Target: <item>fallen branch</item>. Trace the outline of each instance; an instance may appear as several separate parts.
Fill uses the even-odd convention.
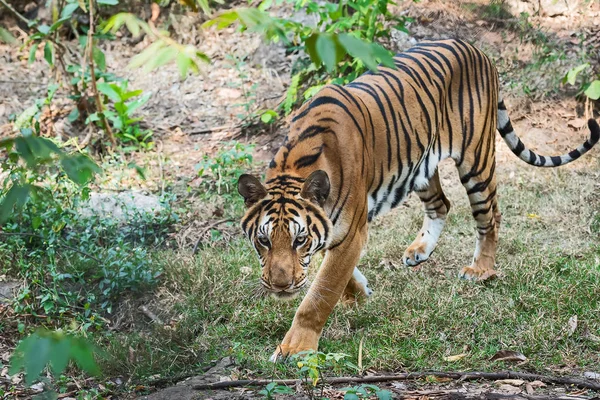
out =
[[[188,132],[188,135],[195,135],[212,133],[221,131],[226,130],[236,130],[242,127],[244,125],[240,123],[241,124],[233,125],[225,125],[209,128],[207,128],[195,130]]]
[[[521,379],[529,381],[538,380],[548,384],[561,384],[572,385],[581,389],[587,389],[600,391],[600,384],[589,380],[566,377],[545,376],[536,374],[507,371],[493,373],[483,372],[439,372],[434,371],[430,372],[402,373],[401,374],[357,377],[333,377],[326,380],[326,384],[367,383],[412,380],[422,379],[431,376],[445,378],[449,378],[461,381],[469,380],[478,380]],[[260,380],[245,380],[225,381],[206,384],[199,384],[191,387],[195,390],[209,390],[248,386],[265,386],[272,382],[283,385],[292,386],[302,382],[302,380],[294,379],[287,379],[273,380],[264,379]]]
[[[212,223],[202,230],[197,241],[196,242],[193,248],[193,254],[195,255],[197,252],[200,243],[201,243],[203,236],[207,233],[212,229],[217,227],[219,225],[229,222],[233,222],[236,220],[229,218],[227,219],[219,220]]]

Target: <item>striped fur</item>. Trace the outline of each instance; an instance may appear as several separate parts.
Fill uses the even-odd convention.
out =
[[[591,148],[599,139],[600,129],[594,119],[589,121],[591,136],[583,145],[565,155],[549,157],[539,155],[526,148],[513,131],[504,103],[499,98],[498,74],[491,62],[481,51],[458,39],[422,43],[395,57],[396,70],[382,67],[378,73],[367,73],[345,86],[327,85],[292,118],[289,135],[269,166],[264,187],[257,179],[246,176],[240,182],[239,188],[249,207],[241,225],[259,254],[263,271],[262,280],[265,287],[281,297],[293,296],[306,282],[306,270],[312,254],[325,249],[325,257],[314,281],[296,313],[292,326],[274,356],[316,348],[323,327],[333,307],[341,297],[352,300],[358,294],[370,295],[366,278],[355,268],[367,240],[368,222],[398,205],[413,191],[420,197],[425,209],[423,227],[404,254],[405,265],[416,265],[426,260],[434,250],[444,225],[450,205],[441,188],[437,171],[438,162],[446,158],[453,158],[470,201],[477,228],[477,239],[472,263],[460,271],[460,276],[469,279],[484,279],[493,274],[500,216],[495,175],[495,132],[497,128],[512,151],[528,164],[545,167],[561,165],[575,160]],[[304,243],[302,247],[295,245],[298,237]]]

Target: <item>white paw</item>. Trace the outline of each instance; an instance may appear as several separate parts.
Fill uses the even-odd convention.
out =
[[[280,353],[279,347],[271,356],[269,359],[269,362],[273,363],[277,363],[279,360],[281,356],[281,351]]]
[[[368,297],[372,295],[373,294],[373,290],[369,288],[369,284],[368,281],[364,275],[355,267],[353,274],[354,279],[360,284],[363,286],[365,294]]]
[[[428,259],[428,255],[423,253],[415,252],[410,255],[411,256],[405,255],[403,258],[403,262],[405,266],[415,266],[427,260]]]

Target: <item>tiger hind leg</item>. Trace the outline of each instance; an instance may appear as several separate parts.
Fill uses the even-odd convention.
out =
[[[425,214],[422,227],[414,241],[406,250],[403,257],[404,264],[408,266],[415,266],[427,260],[436,247],[439,237],[445,224],[446,218],[451,204],[444,194],[440,183],[438,171],[436,170],[427,187],[415,191],[421,200],[424,207]]]
[[[496,195],[495,158],[493,154],[484,167],[471,168],[467,162],[458,167],[461,180],[467,192],[472,210],[472,214],[476,222],[477,230],[477,239],[472,264],[462,269],[458,276],[462,278],[472,280],[485,280],[496,275],[494,269],[499,227],[501,218]]]

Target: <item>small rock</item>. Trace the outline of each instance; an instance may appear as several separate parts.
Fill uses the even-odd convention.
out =
[[[521,393],[521,389],[518,387],[506,384],[502,384],[504,385],[500,385],[498,389],[501,391],[511,394],[516,394]]]
[[[538,380],[537,380],[534,381],[529,383],[532,387],[533,388],[539,388],[548,386],[543,382]]]
[[[43,382],[39,382],[39,383],[34,384],[30,386],[30,389],[33,391],[38,392],[42,392],[44,389],[45,384]]]
[[[532,395],[535,391],[531,384],[526,382],[525,389],[527,393],[527,394]]]
[[[588,379],[600,380],[600,373],[597,372],[587,371],[585,372],[584,373],[584,377]]]
[[[495,381],[495,384],[500,386],[502,385],[522,386],[525,382],[524,380],[516,379],[502,379],[504,380],[499,380]]]
[[[416,39],[405,32],[395,29],[391,29],[391,37],[392,43],[394,43],[398,52],[404,51],[417,44]]]

